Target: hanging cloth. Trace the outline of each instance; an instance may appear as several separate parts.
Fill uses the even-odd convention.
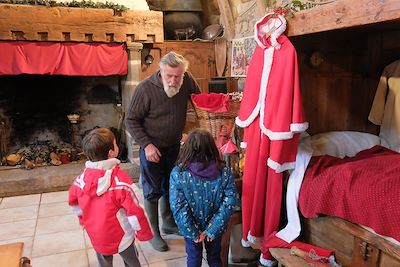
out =
[[[400,77],[400,60],[398,60],[385,67],[380,78],[368,119],[373,123],[380,126],[380,131],[379,136],[389,144],[389,148],[397,152],[400,152],[400,83],[399,75]]]
[[[90,43],[54,42],[42,42],[9,41],[0,43],[0,56],[1,60],[0,69],[0,75],[37,74],[80,76],[98,76],[121,75],[126,75],[128,66],[128,57],[125,45],[116,43]]]

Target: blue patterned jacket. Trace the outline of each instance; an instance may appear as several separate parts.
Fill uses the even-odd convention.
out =
[[[194,176],[189,171],[183,170],[177,165],[171,172],[170,181],[170,204],[172,212],[178,227],[182,235],[186,238],[194,241],[202,231],[206,232],[207,236],[213,239],[221,237],[227,226],[228,222],[236,207],[238,197],[236,188],[231,171],[225,167],[216,179],[205,179]]]

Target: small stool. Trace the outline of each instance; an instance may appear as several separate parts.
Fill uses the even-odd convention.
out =
[[[0,245],[0,267],[30,267],[30,261],[27,257],[22,257],[23,247],[24,243],[22,242],[16,242],[18,243],[13,243]]]

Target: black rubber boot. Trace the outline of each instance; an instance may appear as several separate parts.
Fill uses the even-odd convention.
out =
[[[144,200],[144,207],[150,223],[153,233],[153,239],[149,241],[151,242],[150,243],[155,250],[162,252],[169,250],[169,248],[167,244],[162,238],[160,234],[159,226],[158,213],[158,202],[153,202],[146,200]]]
[[[164,196],[160,198],[159,203],[160,207],[161,215],[163,222],[161,229],[163,233],[168,234],[175,234],[180,235],[179,230],[176,224],[174,219],[170,208],[169,199],[165,196]]]

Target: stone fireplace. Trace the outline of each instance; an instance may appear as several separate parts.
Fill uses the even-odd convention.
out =
[[[62,151],[75,151],[79,160],[80,142],[86,132],[96,127],[108,127],[115,131],[123,154],[121,158],[133,163],[134,155],[134,142],[123,126],[123,118],[134,90],[140,79],[142,42],[163,42],[162,13],[154,11],[128,11],[121,14],[114,14],[112,10],[31,6],[25,6],[0,4],[0,41],[93,42],[110,42],[125,43],[128,58],[127,75],[99,76],[78,76],[25,74],[15,75],[0,75],[0,149],[2,166],[0,166],[0,196],[45,192],[66,189],[82,168],[82,164],[65,164],[55,167],[50,164],[37,168],[26,170],[21,165],[16,167],[4,166],[5,154],[15,153],[28,146],[48,145]],[[79,119],[72,123],[67,116],[72,114],[79,114]],[[16,176],[24,178],[15,180]],[[85,24],[80,23],[84,20]]]
[[[3,125],[1,140],[4,151],[0,151],[3,157],[13,153],[19,153],[30,146],[53,146],[60,150],[66,149],[70,154],[72,149],[80,153],[80,141],[86,132],[96,127],[105,127],[114,129],[117,135],[121,134],[122,104],[119,90],[120,77],[93,77],[38,75],[10,75],[0,77],[1,88],[0,93],[0,120]],[[79,119],[75,121],[70,121],[67,116],[71,114],[79,114]],[[2,165],[7,165],[7,162],[2,162]]]

